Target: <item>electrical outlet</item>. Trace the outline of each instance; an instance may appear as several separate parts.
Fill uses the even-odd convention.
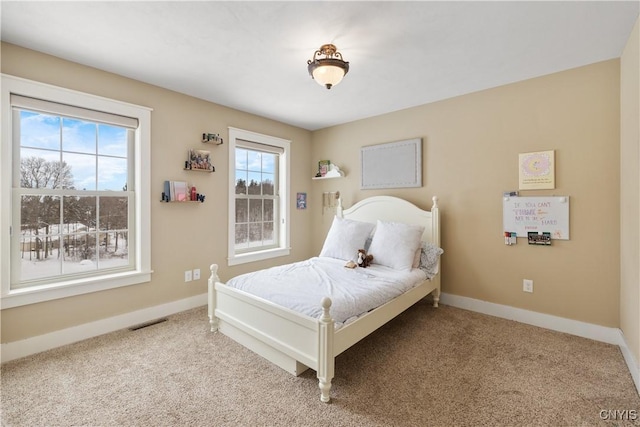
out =
[[[193,280],[199,280],[200,278],[200,269],[194,269],[193,272]]]
[[[533,293],[533,280],[527,279],[523,279],[523,291],[526,292]]]
[[[190,270],[188,270],[184,272],[184,278],[185,282],[189,282],[192,281],[192,271]]]

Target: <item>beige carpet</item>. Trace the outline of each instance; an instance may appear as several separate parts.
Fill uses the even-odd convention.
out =
[[[640,420],[601,420],[601,410],[640,410],[640,400],[618,347],[445,306],[435,309],[423,301],[337,358],[331,404],[321,403],[314,370],[295,378],[219,333],[209,333],[205,307],[170,317],[168,321],[136,331],[121,331],[5,364],[1,371],[1,396],[2,424],[8,426],[245,426],[269,425],[286,426],[545,426],[640,425]]]

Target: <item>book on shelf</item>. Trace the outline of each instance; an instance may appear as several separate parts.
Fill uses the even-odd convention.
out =
[[[171,202],[175,201],[179,202],[183,202],[190,201],[190,189],[187,182],[181,181],[168,181],[164,181],[163,201]]]

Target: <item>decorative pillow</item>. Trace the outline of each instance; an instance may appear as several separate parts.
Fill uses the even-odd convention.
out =
[[[440,256],[444,251],[439,247],[429,242],[422,242],[421,247],[419,251],[420,254],[418,266],[415,268],[419,268],[424,271],[428,278],[435,276],[438,272],[438,260]]]
[[[378,220],[375,232],[368,252],[373,256],[373,263],[383,265],[398,270],[411,270],[416,250],[420,249],[421,238],[424,231],[424,227],[406,224],[402,223],[388,222]]]
[[[347,219],[335,216],[331,227],[326,238],[320,254],[321,257],[330,257],[345,260],[355,260],[357,258],[358,250],[365,247],[365,243],[375,226],[375,224]]]

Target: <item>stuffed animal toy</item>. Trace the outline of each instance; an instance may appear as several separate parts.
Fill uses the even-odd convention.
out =
[[[358,252],[357,265],[363,268],[364,268],[368,267],[371,263],[373,259],[373,255],[369,254],[368,255],[364,249],[359,249]]]

